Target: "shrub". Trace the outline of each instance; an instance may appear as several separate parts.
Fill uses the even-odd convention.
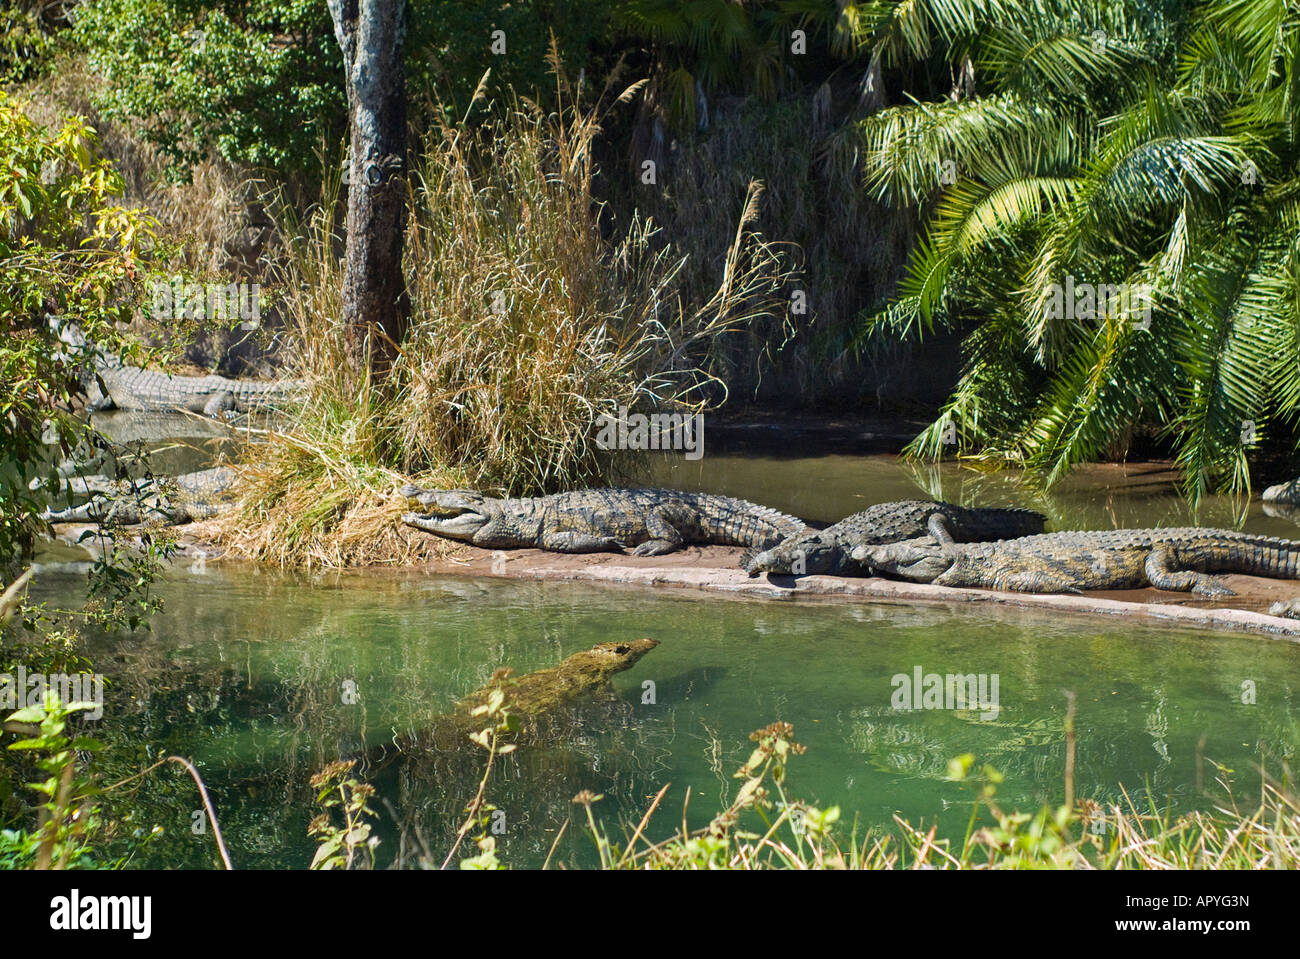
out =
[[[28,487],[45,462],[44,435],[53,429],[66,455],[85,427],[50,408],[70,406],[87,371],[68,355],[46,321],[46,314],[74,317],[91,339],[110,351],[122,346],[113,322],[130,318],[136,282],[143,280],[152,248],[153,222],[139,211],[115,203],[123,182],[104,159],[94,155],[95,132],[74,117],[55,129],[34,124],[17,101],[0,91],[0,382],[5,385],[0,397],[0,564],[10,563],[31,541],[31,516],[39,507]]]
[[[721,269],[721,283],[709,302],[694,310],[681,306],[673,286],[682,264],[653,249],[653,227],[639,220],[612,246],[602,238],[591,190],[598,115],[569,106],[554,114],[520,103],[475,133],[447,126],[430,135],[413,187],[413,214],[405,253],[412,313],[409,333],[386,384],[373,384],[347,368],[341,326],[339,240],[331,192],[302,229],[288,224],[290,265],[282,279],[300,377],[312,385],[310,395],[290,431],[257,457],[265,477],[245,504],[241,541],[255,553],[285,561],[362,562],[408,554],[409,543],[392,521],[396,490],[408,476],[423,474],[431,481],[533,494],[624,476],[637,461],[594,444],[599,414],[677,405],[696,409],[723,392],[696,364],[714,337],[784,311],[782,257],[752,231],[761,189],[752,183]]]

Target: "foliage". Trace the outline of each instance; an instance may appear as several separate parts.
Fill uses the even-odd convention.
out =
[[[51,68],[56,53],[65,47],[68,13],[79,1],[51,2],[47,0],[10,0],[0,11],[0,84],[24,82],[46,74]]]
[[[266,166],[304,167],[321,141],[336,142],[346,128],[341,59],[325,3],[314,0],[212,0],[98,0],[79,11],[74,34],[104,84],[94,103],[109,118],[138,122],[143,136],[173,161],[172,175],[182,178],[213,149],[229,161]]]
[[[91,777],[77,769],[77,753],[100,751],[104,745],[90,737],[65,735],[70,718],[78,711],[93,710],[97,704],[89,702],[60,703],[56,694],[48,693],[44,705],[26,707],[10,714],[6,722],[13,724],[35,724],[34,733],[8,745],[9,750],[31,752],[35,757],[35,765],[46,776],[27,786],[45,798],[38,808],[39,820],[33,831],[5,830],[0,835],[0,865],[12,868],[97,868],[88,842],[100,825],[94,801],[99,792]]]
[[[475,842],[480,854],[460,860],[459,867],[463,870],[494,870],[503,868],[496,854],[496,840],[489,830],[492,814],[496,807],[485,801],[487,785],[496,760],[499,756],[507,755],[517,748],[516,744],[501,741],[504,736],[517,727],[517,723],[505,706],[507,681],[510,672],[508,668],[495,671],[491,682],[496,686],[490,691],[487,702],[471,710],[471,715],[481,717],[487,725],[482,729],[470,734],[470,739],[489,754],[476,794],[466,809],[466,817],[443,864],[444,869],[451,862],[464,838],[476,827],[478,832]]]
[[[1029,812],[1003,810],[996,797],[1003,775],[968,754],[949,760],[949,780],[971,785],[973,796],[965,834],[958,843],[936,836],[938,825],[915,824],[895,816],[895,829],[843,833],[839,806],[822,808],[792,797],[787,788],[790,760],[804,753],[789,723],[776,722],[751,734],[755,749],[734,776],[743,782],[732,801],[703,827],[692,830],[683,825],[658,842],[647,837],[647,828],[670,787],[665,784],[637,824],[622,823],[625,843],[615,841],[594,810],[603,797],[584,789],[572,801],[582,807],[585,832],[595,845],[599,869],[736,870],[773,869],[980,869],[1288,869],[1300,864],[1300,802],[1284,782],[1266,781],[1255,809],[1241,809],[1233,798],[1229,770],[1218,769],[1223,797],[1210,811],[1194,811],[1176,817],[1160,809],[1153,797],[1142,811],[1125,792],[1126,805],[1106,808],[1090,800],[1072,801],[1073,711],[1067,719],[1066,802]],[[492,837],[482,830],[479,855],[460,862],[463,869],[504,868]],[[486,773],[475,803],[481,811],[485,781]]]
[[[310,779],[311,788],[318,790],[317,802],[326,810],[314,819],[308,829],[309,835],[319,837],[319,845],[310,868],[324,870],[374,867],[374,850],[380,839],[371,835],[372,825],[367,821],[375,816],[368,802],[374,794],[374,788],[357,780],[352,774],[355,761],[342,761],[331,764]],[[334,815],[336,811],[341,815],[342,823],[336,823]]]
[[[326,3],[315,0],[96,0],[77,16],[76,37],[105,84],[95,103],[109,117],[138,123],[144,135],[173,161],[172,176],[185,179],[193,166],[214,151],[231,163],[313,175],[315,154],[322,143],[335,144],[346,134],[347,113],[340,55]],[[585,64],[587,48],[603,30],[603,14],[599,5],[569,0],[482,3],[475,0],[409,0],[405,78],[416,118],[423,110],[468,103],[484,70],[490,67],[498,88],[533,95],[546,89],[548,31],[556,33],[577,68]],[[492,52],[494,30],[503,30],[504,53]]]
[[[46,323],[46,315],[74,317],[88,337],[110,352],[126,350],[113,322],[130,318],[135,284],[143,280],[152,247],[153,221],[139,210],[124,208],[115,202],[123,184],[106,160],[94,154],[95,134],[81,119],[70,118],[55,130],[31,122],[18,102],[0,91],[0,381],[6,385],[0,396],[0,564],[10,563],[31,541],[31,516],[39,506],[28,486],[44,471],[43,433],[52,432],[65,456],[85,430],[50,407],[69,407],[89,373],[90,356],[73,356]]]
[[[843,855],[832,838],[832,827],[841,818],[838,806],[822,809],[789,797],[785,790],[789,759],[806,751],[793,738],[793,725],[778,721],[750,735],[758,745],[734,776],[744,781],[730,805],[715,816],[707,827],[694,833],[676,833],[667,840],[635,849],[654,807],[648,811],[625,848],[611,842],[592,812],[592,804],[601,798],[584,791],[573,800],[585,808],[588,832],[596,842],[602,869],[654,868],[675,869],[833,868],[844,866]],[[746,830],[741,816],[749,812],[763,824],[760,830]],[[654,804],[665,795],[662,790]]]
[[[956,441],[957,449],[1041,470],[1050,481],[1080,461],[1114,450],[1133,429],[1163,430],[1172,443],[1193,499],[1213,486],[1248,489],[1247,453],[1274,425],[1294,425],[1300,410],[1300,186],[1293,96],[1300,17],[1292,6],[1219,0],[1199,8],[1187,23],[1159,6],[1115,1],[1083,8],[1042,0],[1027,6],[951,3],[948,27],[955,50],[967,50],[978,94],[893,107],[863,121],[868,190],[881,200],[927,210],[925,237],[916,246],[898,297],[871,324],[901,336],[941,323],[968,328],[965,374],[933,425],[912,444],[911,451],[935,457]],[[1134,292],[1130,298],[1100,295],[1105,286]],[[1072,287],[1096,297],[1067,303]],[[1185,37],[1174,55],[1169,39]]]
[[[123,531],[116,525],[102,525],[96,530],[86,530],[80,539],[99,538],[99,549],[88,575],[88,610],[99,627],[110,629],[124,626],[132,631],[142,628],[148,629],[148,617],[162,607],[162,600],[150,592],[165,561],[170,560],[176,551],[175,539],[168,535],[157,538],[147,530],[141,532],[139,550],[122,547]]]

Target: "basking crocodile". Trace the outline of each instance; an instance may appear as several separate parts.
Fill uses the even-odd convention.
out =
[[[120,409],[145,411],[186,410],[214,418],[229,412],[252,412],[284,405],[302,388],[298,380],[257,381],[253,380],[234,380],[214,374],[199,377],[176,375],[119,364],[114,368],[99,366],[96,372],[103,385],[102,398],[91,407],[96,410],[112,407]]]
[[[877,504],[823,530],[790,538],[767,550],[745,554],[741,566],[753,577],[763,572],[789,574],[872,575],[869,567],[852,559],[851,553],[855,547],[896,541],[929,535],[963,542],[991,540],[1020,537],[1043,532],[1045,516],[1031,510],[1015,508],[966,508],[939,501],[904,500]]]
[[[170,477],[154,477],[132,481],[120,481],[101,476],[69,479],[67,483],[72,492],[91,496],[87,503],[60,510],[46,510],[40,518],[51,523],[116,521],[127,526],[153,520],[175,525],[210,518],[228,506],[219,499],[234,485],[236,474],[231,467],[216,467]]]
[[[504,708],[511,717],[510,739],[535,738],[549,731],[551,724],[562,721],[566,711],[586,700],[612,697],[611,677],[634,666],[645,654],[659,645],[658,640],[644,638],[625,642],[604,642],[566,658],[559,665],[529,673],[516,679],[510,678],[508,669],[497,670],[488,684],[462,698],[449,713],[435,719],[420,733],[401,735],[368,751],[368,760],[381,765],[391,758],[395,746],[397,754],[415,755],[433,750],[445,752],[460,749],[470,743],[469,736],[492,724],[483,714],[475,715],[474,710],[487,704],[494,691],[500,690],[504,695]]]
[[[1265,503],[1277,503],[1289,505],[1300,505],[1300,476],[1289,481],[1271,486],[1264,490],[1262,498]]]
[[[1193,527],[1139,530],[1065,531],[1004,541],[960,544],[931,537],[855,548],[851,556],[888,576],[946,586],[979,587],[1022,592],[1073,592],[1092,589],[1138,588],[1150,585],[1163,590],[1189,591],[1209,597],[1234,594],[1211,573],[1238,573],[1294,580],[1300,573],[1300,542],[1219,529]]]
[[[620,551],[633,545],[636,556],[652,556],[671,552],[689,544],[736,545],[764,549],[808,529],[802,520],[744,500],[711,494],[659,489],[589,489],[535,498],[497,499],[472,490],[428,491],[408,483],[401,493],[424,511],[403,513],[403,523],[445,537],[462,540],[487,548],[536,548],[569,553]]]
[[[283,405],[304,389],[301,381],[284,379],[271,381],[235,380],[213,374],[202,376],[176,375],[127,365],[114,356],[90,343],[73,323],[50,317],[51,325],[58,330],[59,337],[76,351],[92,357],[96,382],[89,389],[91,411],[112,408],[139,411],[164,411],[185,410],[216,418],[225,413],[256,411]]]

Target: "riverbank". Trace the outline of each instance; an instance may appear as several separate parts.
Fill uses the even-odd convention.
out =
[[[648,588],[682,588],[736,597],[796,601],[859,602],[955,606],[984,604],[1053,610],[1074,615],[1135,617],[1147,622],[1256,633],[1300,642],[1300,621],[1267,615],[1271,603],[1300,595],[1300,583],[1238,575],[1223,578],[1238,595],[1214,600],[1154,589],[1091,591],[1076,595],[1012,593],[992,590],[955,588],[874,578],[856,578],[815,575],[799,577],[767,575],[751,578],[738,567],[742,550],[724,547],[690,548],[665,556],[643,558],[616,554],[563,555],[537,550],[488,551],[468,546],[442,560],[422,565],[428,572],[511,577],[521,579],[586,582]]]
[[[924,605],[952,607],[988,605],[1050,610],[1078,617],[1124,617],[1151,623],[1249,633],[1300,643],[1300,621],[1267,615],[1270,604],[1300,595],[1300,583],[1234,574],[1222,578],[1237,595],[1213,599],[1153,589],[1090,591],[1078,594],[1035,594],[946,587],[874,578],[857,578],[814,575],[800,577],[769,575],[751,578],[738,567],[742,549],[725,547],[690,547],[661,557],[636,557],[629,554],[561,554],[533,549],[493,551],[447,542],[448,551],[440,558],[407,567],[429,573],[560,582],[583,582],[629,588],[688,590],[717,597],[792,601]],[[199,523],[178,529],[178,557],[187,563],[238,562],[210,540],[211,524]],[[95,527],[78,524],[63,524],[54,528],[60,543],[75,547],[83,533]],[[94,548],[90,538],[78,548]],[[411,537],[426,537],[421,532],[409,530]]]

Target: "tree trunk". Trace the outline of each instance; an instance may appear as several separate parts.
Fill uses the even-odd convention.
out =
[[[327,0],[337,38],[343,52],[350,126],[346,263],[343,296],[343,313],[348,359],[359,370],[368,362],[373,373],[390,367],[404,334],[409,310],[402,270],[407,195],[406,162],[407,119],[402,50],[407,18],[407,0]]]

